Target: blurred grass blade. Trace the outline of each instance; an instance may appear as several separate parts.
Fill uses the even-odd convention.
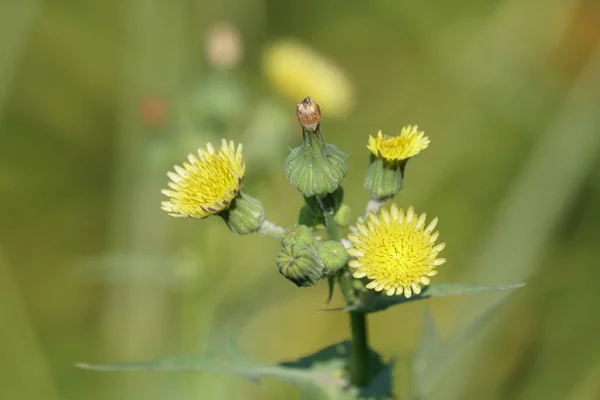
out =
[[[499,301],[496,306],[488,309],[483,313],[466,328],[447,341],[441,341],[441,338],[437,331],[434,319],[430,309],[428,307],[424,317],[421,338],[417,352],[413,360],[412,369],[413,394],[415,399],[423,399],[427,398],[428,393],[433,389],[446,370],[452,366],[464,349],[484,327],[489,324],[497,309],[504,303]]]
[[[2,296],[0,303],[0,321],[3,321],[2,330],[2,340],[0,344],[0,352],[3,364],[1,391],[3,399],[30,399],[41,398],[49,400],[57,400],[61,397],[58,392],[38,333],[30,317],[24,300],[14,276],[13,269],[6,259],[0,247],[0,292]],[[36,384],[22,384],[32,379]]]
[[[562,110],[539,141],[521,174],[515,181],[498,214],[487,239],[473,261],[473,279],[512,280],[526,280],[534,271],[538,260],[561,218],[575,198],[593,166],[600,147],[600,115],[597,108],[600,103],[600,47],[597,46],[568,95]],[[455,322],[459,324],[470,324],[469,319],[476,321],[504,300],[504,295],[476,303],[472,303],[460,313],[464,320]],[[462,392],[469,379],[467,374],[461,373],[452,374],[451,384],[444,388],[444,400],[462,399]],[[453,366],[452,371],[467,371],[474,368],[466,359],[458,366]],[[560,161],[555,157],[560,154]]]
[[[14,73],[19,63],[21,54],[28,43],[29,34],[33,27],[41,7],[41,1],[30,0],[28,1],[9,1],[0,3],[0,29],[2,36],[6,40],[0,40],[0,82],[0,117],[2,116],[4,105]]]
[[[367,313],[372,313],[384,310],[392,306],[429,298],[482,292],[501,291],[507,291],[523,287],[524,283],[501,285],[482,285],[463,283],[439,283],[437,284],[432,284],[424,288],[422,292],[409,298],[402,296],[388,296],[373,292],[367,292],[358,302],[351,306],[344,307],[333,309],[326,309],[323,311],[347,311]]]

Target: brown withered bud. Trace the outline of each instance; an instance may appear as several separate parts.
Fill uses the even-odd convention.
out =
[[[297,109],[297,116],[298,120],[302,126],[311,132],[315,132],[319,125],[321,117],[321,111],[319,105],[309,97],[307,97],[299,103],[298,102]]]

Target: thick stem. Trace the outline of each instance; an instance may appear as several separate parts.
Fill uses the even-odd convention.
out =
[[[358,387],[362,387],[367,384],[368,364],[368,351],[367,332],[366,315],[363,313],[350,312],[350,317],[352,336],[352,342],[350,366],[350,375],[352,384]]]
[[[366,315],[362,313],[349,312],[350,318],[352,338],[350,369],[350,373],[351,383],[355,386],[362,387],[367,384],[369,365],[368,367],[368,340],[366,322]],[[354,292],[353,277],[346,267],[338,276],[340,287],[347,304],[351,304],[356,300],[356,296]],[[334,219],[332,214],[325,214],[325,220],[330,241],[331,240],[341,240],[338,226]]]

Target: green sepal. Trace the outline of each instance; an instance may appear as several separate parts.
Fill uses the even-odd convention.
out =
[[[243,235],[255,232],[259,230],[263,223],[265,218],[265,212],[262,204],[259,200],[254,198],[247,194],[240,192],[231,203],[230,207],[219,214],[224,220],[232,232]]]
[[[286,177],[291,185],[307,197],[316,196],[323,196],[336,190],[340,185],[348,170],[347,161],[348,156],[334,146],[325,142],[319,127],[313,133],[303,127],[303,144],[293,149],[287,158],[284,167]]]
[[[359,298],[352,304],[344,307],[332,309],[327,309],[324,311],[340,311],[370,313],[381,311],[393,306],[419,300],[435,297],[494,291],[503,291],[517,289],[523,287],[524,283],[501,285],[477,285],[465,283],[438,283],[424,287],[421,293],[407,298],[402,295],[394,296],[388,296],[384,294],[370,290],[363,292]]]
[[[374,199],[385,199],[393,197],[402,190],[404,182],[404,172],[408,159],[399,161],[395,161],[389,162],[380,157],[377,157],[371,154],[369,166],[365,178],[364,185]]]

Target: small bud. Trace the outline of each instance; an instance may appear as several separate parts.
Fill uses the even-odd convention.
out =
[[[315,238],[310,228],[305,225],[294,225],[287,229],[281,241],[282,245],[284,246],[288,244],[300,244],[312,247],[315,245]]]
[[[342,186],[340,186],[332,193],[327,194],[324,196],[318,196],[304,197],[306,205],[314,215],[319,216],[323,216],[326,214],[334,214],[338,210],[342,203],[344,194]]]
[[[349,256],[344,246],[338,241],[331,240],[329,241],[321,242],[317,244],[317,252],[322,261],[324,268],[324,274],[329,275],[335,273],[345,266],[348,261]]]
[[[338,225],[342,227],[346,227],[350,225],[351,221],[351,208],[346,204],[342,204],[337,211],[334,216],[334,220]]]
[[[364,185],[374,199],[383,200],[393,197],[400,192],[403,186],[404,178],[404,172],[406,164],[408,160],[404,160],[397,162],[390,162],[372,155],[370,164],[367,170]]]
[[[300,244],[287,244],[279,251],[276,261],[280,273],[300,287],[305,287],[314,285],[323,275],[323,265],[317,254],[307,246]]]
[[[319,105],[315,102],[309,97],[307,97],[299,103],[298,102],[297,109],[297,116],[298,120],[302,126],[311,132],[315,132],[319,125],[321,117],[321,111]]]
[[[285,174],[291,185],[307,197],[316,196],[324,196],[335,191],[340,185],[348,170],[347,162],[347,155],[332,145],[325,142],[319,127],[320,111],[316,103],[308,98],[298,105],[297,111],[299,120],[302,126],[303,142],[301,146],[294,148],[285,161]]]
[[[242,192],[240,192],[234,200],[229,208],[219,214],[225,221],[231,230],[235,233],[243,235],[258,231],[264,222],[265,215],[262,203],[258,200]]]

